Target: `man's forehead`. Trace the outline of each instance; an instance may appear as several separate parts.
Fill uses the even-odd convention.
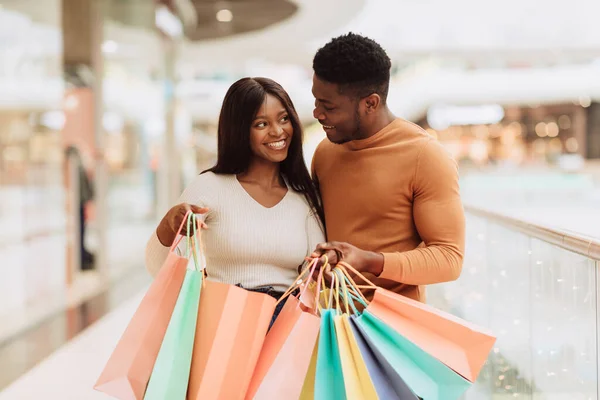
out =
[[[319,79],[315,76],[313,80],[312,91],[313,95],[317,100],[325,102],[330,101],[339,96],[338,85],[324,81]]]

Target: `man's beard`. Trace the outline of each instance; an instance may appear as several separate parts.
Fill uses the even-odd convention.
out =
[[[335,141],[330,141],[335,144],[341,145],[355,140],[359,140],[363,138],[362,134],[361,123],[361,119],[357,108],[355,111],[354,120],[354,124],[355,124],[353,132],[348,136],[350,137],[344,137],[339,140]]]
[[[351,137],[351,140],[360,140],[363,136],[362,137],[361,120],[360,115],[358,111],[358,106],[355,111],[355,117],[354,115],[355,123],[355,129]]]

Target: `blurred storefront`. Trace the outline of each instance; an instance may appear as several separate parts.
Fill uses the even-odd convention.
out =
[[[558,165],[567,157],[582,159],[597,158],[596,151],[588,145],[595,129],[590,116],[592,102],[588,99],[581,99],[581,102],[549,105],[519,106],[482,105],[472,106],[439,106],[430,108],[426,117],[422,118],[418,123],[427,129],[429,133],[443,143],[461,164],[478,166],[499,164],[518,165]]]
[[[167,106],[172,99],[167,77],[168,69],[167,49],[177,40],[157,27],[157,12],[168,13],[168,9],[152,1],[84,1],[56,0],[40,2],[7,0],[0,3],[0,260],[0,314],[4,321],[17,321],[16,314],[28,309],[36,309],[36,316],[27,315],[0,332],[0,341],[55,310],[99,292],[111,282],[143,268],[140,255],[161,207],[158,200],[169,177],[164,175],[165,137],[175,132],[175,119],[168,120]],[[191,122],[178,120],[180,134],[172,146],[189,143]],[[92,255],[87,261],[80,256],[81,221],[85,225],[84,250]],[[91,189],[82,199],[84,179],[88,179]]]

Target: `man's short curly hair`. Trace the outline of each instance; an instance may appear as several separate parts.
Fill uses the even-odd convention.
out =
[[[385,105],[389,87],[391,61],[383,48],[376,41],[351,32],[335,38],[318,50],[313,60],[313,70],[319,78],[330,83],[338,84],[343,93],[350,91],[357,97],[365,97],[373,93],[379,94]]]

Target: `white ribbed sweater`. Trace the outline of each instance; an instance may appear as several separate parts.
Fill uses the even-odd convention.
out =
[[[271,286],[277,290],[283,291],[292,284],[297,275],[297,268],[314,249],[316,245],[324,240],[324,235],[320,224],[303,196],[290,188],[280,203],[270,208],[264,207],[251,197],[242,186],[234,175],[219,175],[209,172],[197,176],[181,195],[178,201],[210,208],[204,218],[209,230],[202,230],[202,241],[209,279],[230,284],[240,284],[246,288],[253,288]],[[146,250],[146,267],[154,277],[168,256],[169,248],[162,245],[154,231],[148,242]],[[180,250],[184,248],[182,243]]]

